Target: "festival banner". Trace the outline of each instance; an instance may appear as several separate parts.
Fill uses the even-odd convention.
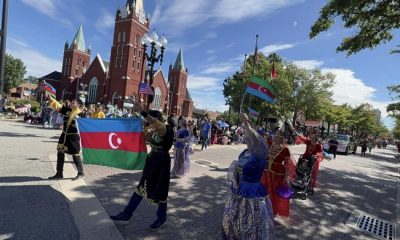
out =
[[[92,119],[78,118],[78,126],[80,134],[84,164],[93,164],[112,167],[129,170],[142,170],[144,166],[147,155],[147,148],[145,143],[145,139],[142,127],[142,120],[138,118],[123,119],[119,118],[101,119]]]

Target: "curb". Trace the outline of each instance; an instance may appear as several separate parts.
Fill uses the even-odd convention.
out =
[[[72,216],[74,217],[75,223],[79,231],[80,239],[91,240],[123,240],[124,238],[109,217],[105,210],[96,197],[83,180],[71,181],[70,179],[58,180],[61,189],[61,193],[70,201],[70,207]],[[64,168],[64,177],[70,178],[75,177],[77,173],[74,167],[69,163],[65,163]],[[56,153],[49,156],[54,171],[56,171]]]

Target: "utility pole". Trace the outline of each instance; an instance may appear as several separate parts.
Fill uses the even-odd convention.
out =
[[[7,33],[7,29],[8,9],[8,0],[3,0],[2,22],[2,26],[0,34],[1,38],[0,55],[0,97],[3,98],[4,84],[5,63],[5,61],[6,43]]]

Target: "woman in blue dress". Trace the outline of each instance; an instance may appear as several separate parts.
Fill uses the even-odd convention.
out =
[[[174,165],[171,173],[172,177],[179,178],[183,176],[189,171],[190,165],[189,155],[190,155],[189,147],[190,135],[189,131],[187,128],[187,124],[184,120],[180,124],[180,128],[177,132],[176,137],[175,148],[174,161]]]
[[[223,239],[246,240],[276,240],[274,225],[274,217],[267,191],[260,181],[268,158],[268,148],[264,140],[255,130],[250,127],[248,115],[241,113],[240,117],[245,133],[245,140],[248,148],[243,151],[239,156],[238,160],[235,160],[230,166],[228,174],[229,188],[227,201],[225,207],[223,219]]]

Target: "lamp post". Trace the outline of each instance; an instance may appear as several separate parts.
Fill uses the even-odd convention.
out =
[[[151,87],[153,83],[153,77],[154,79],[153,71],[155,63],[160,62],[160,65],[162,65],[164,54],[165,49],[168,43],[167,40],[164,35],[162,36],[160,40],[155,30],[153,30],[153,31],[150,35],[146,33],[143,36],[141,40],[142,45],[144,50],[143,51],[143,63],[146,59],[147,61],[147,69],[149,76],[149,82],[146,83]],[[153,100],[153,98],[148,98],[147,105],[148,109],[150,105]],[[147,53],[147,49],[149,45],[150,47],[150,54]],[[158,55],[157,51],[159,50],[161,51]]]

